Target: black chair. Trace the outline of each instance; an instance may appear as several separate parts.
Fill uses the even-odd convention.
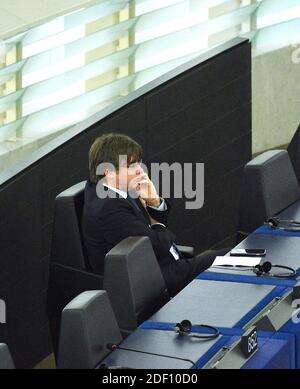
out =
[[[106,255],[104,273],[104,288],[107,292],[119,325],[123,335],[128,334],[165,304],[170,298],[168,291],[149,238],[147,237],[129,237],[118,244]]]
[[[3,343],[0,343],[0,369],[15,369],[15,366],[13,361],[9,350],[7,345]]]
[[[117,344],[121,342],[122,337],[113,312],[106,291],[88,291],[82,293],[70,302],[64,309],[62,313],[61,330],[59,345],[58,360],[57,367],[61,369],[93,369],[98,367],[101,362],[110,352],[106,346],[109,343]]]
[[[103,276],[93,273],[89,266],[84,247],[81,227],[81,223],[84,201],[84,196],[85,180],[69,188],[57,196],[55,202],[55,210],[50,262],[47,307],[54,352],[56,356],[57,352],[60,325],[61,313],[66,304],[83,291],[103,289]],[[178,246],[185,256],[193,256],[193,248],[186,246]],[[126,243],[119,247],[126,248],[125,257],[130,250]],[[155,266],[158,266],[155,257]],[[106,286],[110,283],[106,281]],[[149,246],[147,243],[146,250]]]
[[[287,151],[283,150],[274,150],[265,152],[246,164],[244,170],[244,180],[242,188],[239,217],[239,240],[246,233],[250,233],[261,225],[269,218],[282,211],[300,198],[300,188],[296,177]]]
[[[53,232],[51,249],[47,306],[47,311],[49,319],[54,351],[55,355],[57,351],[61,313],[66,304],[83,291],[92,290],[99,290],[103,288],[103,277],[92,272],[87,262],[86,258],[81,229],[81,222],[84,200],[84,192],[85,182],[81,182],[69,188],[57,196],[55,202],[55,210]]]
[[[287,149],[288,152],[299,184],[300,186],[300,124],[294,135]]]

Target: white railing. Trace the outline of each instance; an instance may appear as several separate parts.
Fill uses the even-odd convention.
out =
[[[8,39],[0,44],[0,162],[1,155],[38,140],[40,145],[43,138],[61,131],[82,120],[186,61],[213,47],[237,36],[246,36],[253,40],[253,55],[259,55],[300,41],[300,0],[125,0],[102,0],[92,6],[62,16],[19,35]]]

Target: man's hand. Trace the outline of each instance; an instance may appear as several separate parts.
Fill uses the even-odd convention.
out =
[[[150,221],[150,225],[157,224],[158,222],[154,219],[152,217],[148,212],[147,209],[147,204],[145,200],[141,198],[139,198],[140,201],[142,205],[145,209],[148,214]]]
[[[159,207],[160,203],[160,198],[157,193],[154,185],[147,174],[145,173],[141,173],[132,179],[130,183],[130,187],[132,188],[139,194],[140,198],[146,202],[146,205],[154,206],[155,207]]]

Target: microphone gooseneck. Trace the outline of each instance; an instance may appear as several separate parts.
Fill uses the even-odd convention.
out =
[[[117,349],[127,351],[144,354],[173,359],[188,362],[194,367],[197,369],[198,369],[197,364],[193,361],[189,359],[172,356],[163,354],[155,353],[139,350],[122,347],[116,344],[111,343],[107,343],[106,347],[111,351],[115,351]]]

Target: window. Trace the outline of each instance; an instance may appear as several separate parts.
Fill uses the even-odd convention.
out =
[[[3,168],[23,154],[34,149],[76,123],[82,120],[168,71],[211,47],[241,35],[252,39],[255,56],[300,41],[300,0],[117,0],[102,0],[93,5],[57,18],[17,36],[8,39],[0,45],[0,163]],[[18,152],[13,159],[13,151],[21,148],[25,153]]]

